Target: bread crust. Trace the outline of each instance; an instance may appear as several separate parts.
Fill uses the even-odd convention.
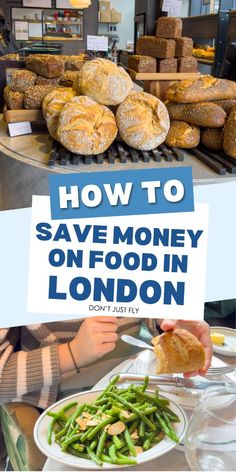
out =
[[[167,104],[167,108],[171,119],[181,121],[198,126],[216,128],[224,126],[226,118],[226,114],[222,108],[214,103],[209,102],[205,102],[193,104],[183,104],[171,102]]]
[[[76,154],[89,155],[95,155],[105,152],[115,139],[117,134],[117,129],[115,117],[109,108],[96,102],[95,100],[85,96],[77,96],[66,103],[59,117],[59,120],[57,132],[59,140],[65,148]]]
[[[23,93],[11,90],[9,85],[7,85],[4,89],[4,99],[7,106],[9,110],[19,109],[23,109],[23,103],[24,97]]]
[[[200,341],[192,334],[188,331],[183,329],[176,329],[165,332],[161,335],[154,338],[152,342],[154,346],[154,352],[157,358],[157,374],[168,373],[184,373],[197,371],[203,367],[205,363],[205,351]]]
[[[10,85],[10,89],[13,91],[21,92],[21,93],[28,89],[30,87],[34,86],[37,78],[36,74],[32,72],[25,69],[22,70],[20,69],[13,71],[11,77],[9,85]]]
[[[132,92],[122,104],[118,108],[116,114],[117,125],[121,136],[125,143],[138,150],[149,150],[154,149],[162,143],[163,143],[169,130],[170,122],[168,112],[164,104],[156,97],[150,94],[143,92]]]
[[[50,134],[54,139],[58,140],[57,130],[58,124],[59,116],[65,104],[75,96],[76,92],[71,89],[73,88],[60,87],[48,93],[44,99],[42,105],[43,114]]]
[[[194,103],[208,101],[223,100],[230,99],[234,99],[236,95],[235,82],[225,79],[218,79],[211,76],[203,76],[198,79],[194,80],[185,80],[177,82],[170,87],[167,91],[167,99],[172,102],[187,103]]]
[[[223,128],[203,128],[201,134],[201,141],[204,146],[208,149],[214,151],[220,151],[223,147]]]
[[[171,121],[170,128],[167,136],[165,141],[167,145],[179,148],[184,148],[188,149],[192,148],[197,147],[200,141],[200,128],[194,125],[191,125],[185,122],[181,121],[173,120],[175,121]]]
[[[111,61],[100,58],[86,62],[78,74],[78,77],[75,83],[76,90],[80,93],[89,97],[104,105],[117,105],[123,102],[133,88],[133,83],[130,77],[122,67],[119,67]]]
[[[236,106],[234,106],[226,122],[224,130],[224,133],[223,148],[226,154],[230,156],[231,158],[236,159]]]

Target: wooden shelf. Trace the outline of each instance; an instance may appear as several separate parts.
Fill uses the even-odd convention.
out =
[[[137,80],[146,81],[144,80],[151,81],[169,81],[190,79],[195,79],[199,78],[200,74],[198,72],[196,73],[136,73],[135,78]]]

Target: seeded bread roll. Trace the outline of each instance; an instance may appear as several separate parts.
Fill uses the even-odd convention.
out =
[[[58,140],[57,130],[59,117],[64,105],[76,95],[76,92],[69,88],[61,87],[54,90],[47,94],[43,101],[42,107],[45,120],[50,134],[54,139]]]
[[[170,102],[166,105],[171,119],[176,120],[183,121],[187,123],[199,126],[206,127],[216,128],[224,126],[226,118],[226,114],[223,109],[214,103],[208,102],[199,103],[195,104],[183,104]]]
[[[90,97],[102,104],[107,105],[117,105],[124,101],[133,87],[133,82],[125,70],[121,67],[119,67],[111,61],[99,58],[85,63],[78,75],[75,85],[76,89],[82,94]]]
[[[12,72],[11,78],[9,84],[11,90],[23,93],[26,90],[30,87],[34,86],[37,78],[36,74],[30,71],[24,69],[24,70],[19,69]]]
[[[192,103],[208,101],[223,100],[230,99],[234,99],[236,95],[236,90],[234,82],[226,79],[218,79],[211,76],[203,76],[198,79],[194,80],[186,80],[177,82],[170,87],[167,92],[167,99],[172,102],[187,103]]]
[[[202,129],[201,136],[201,141],[204,146],[208,149],[212,151],[220,151],[223,147],[223,128],[204,128],[206,129]]]
[[[41,76],[48,78],[54,78],[59,77],[63,74],[65,70],[64,61],[61,60],[60,56],[56,56],[44,54],[37,54],[35,55],[29,55],[25,60],[26,68],[31,71],[32,71]]]
[[[152,341],[154,346],[154,350],[157,360],[157,374],[170,373],[184,373],[197,371],[203,367],[205,363],[205,351],[200,341],[191,333],[183,329],[174,329],[166,332],[159,336],[155,337]]]
[[[167,145],[179,148],[187,148],[185,149],[192,148],[198,146],[200,139],[200,128],[196,126],[186,123],[182,121],[171,121],[170,128],[168,134],[165,141]]]
[[[84,96],[77,96],[66,103],[59,117],[59,122],[57,131],[60,142],[65,148],[76,154],[89,155],[94,155],[102,153],[106,151],[115,139],[117,134],[117,129],[115,117],[109,108],[88,97]]]
[[[7,85],[4,89],[4,100],[6,104],[8,109],[12,110],[17,109],[23,109],[23,103],[24,97],[23,93],[14,91],[11,90],[9,85]]]
[[[154,149],[162,143],[164,142],[169,129],[170,124],[168,112],[164,104],[157,98],[150,94],[143,92],[132,92],[122,104],[118,108],[116,114],[117,123],[120,134],[125,143],[136,149],[143,150],[149,150]]]
[[[236,159],[236,106],[234,106],[226,122],[224,130],[223,148],[226,154],[230,156],[231,158]]]
[[[41,109],[42,107],[42,103],[45,96],[50,92],[55,89],[55,85],[37,85],[28,89],[24,92],[24,108],[27,109]]]

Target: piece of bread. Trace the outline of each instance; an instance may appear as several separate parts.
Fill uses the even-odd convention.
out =
[[[140,55],[131,55],[131,53],[128,57],[128,68],[137,72],[140,72],[155,73],[157,69],[157,63],[156,59],[150,56]]]
[[[212,151],[218,151],[222,150],[223,146],[223,137],[224,133],[223,132],[223,128],[203,128],[201,132],[201,143],[208,149]]]
[[[231,158],[236,159],[236,106],[234,106],[226,122],[224,130],[223,148],[226,154],[231,157]]]
[[[60,77],[59,82],[60,85],[66,87],[72,87],[76,79],[77,79],[78,71],[74,71],[69,70],[65,71],[63,75]]]
[[[175,55],[176,58],[192,56],[193,52],[193,42],[192,38],[186,37],[180,37],[175,40],[176,44]]]
[[[152,341],[154,346],[154,350],[157,360],[157,367],[156,374],[173,373],[184,373],[197,371],[203,367],[205,363],[205,351],[200,341],[192,334],[188,331],[183,329],[174,329],[166,332],[159,336],[155,337]]]
[[[171,119],[174,120],[184,121],[184,122],[195,125],[205,127],[216,128],[224,126],[226,118],[226,114],[222,108],[214,103],[209,102],[205,102],[193,104],[183,104],[170,102],[166,105]]]
[[[33,87],[31,87],[24,92],[24,108],[27,109],[41,109],[42,107],[42,103],[45,96],[50,92],[55,89],[56,85],[36,85]]]
[[[17,109],[23,109],[23,103],[24,97],[23,93],[14,91],[11,90],[9,85],[7,85],[4,89],[4,100],[6,104],[8,109],[12,110]]]
[[[60,77],[64,73],[65,69],[64,61],[60,60],[60,56],[43,54],[37,54],[33,55],[29,55],[25,60],[26,68],[31,71],[32,71],[41,76],[48,78],[53,78]]]
[[[225,112],[227,116],[231,113],[232,109],[236,104],[236,100],[232,100],[234,99],[230,100],[222,100],[214,102],[214,103],[222,108]]]
[[[20,55],[17,53],[11,53],[7,54],[0,56],[0,61],[10,60],[15,61],[19,61],[20,59]]]
[[[48,78],[40,76],[37,76],[35,85],[58,85],[60,82],[60,77],[54,78]]]
[[[121,67],[119,67],[114,63],[108,60],[99,58],[91,61],[87,61],[82,68],[75,83],[75,87],[78,92],[82,94],[90,97],[102,104],[107,105],[117,105],[123,102],[133,88],[133,83],[127,72]]]
[[[198,70],[198,62],[196,58],[191,56],[192,57],[182,57],[178,58],[178,72],[183,73],[183,72],[190,73],[196,73]]]
[[[194,80],[185,80],[177,82],[170,87],[167,92],[167,99],[172,102],[187,103],[192,103],[208,101],[223,100],[230,99],[234,99],[236,95],[236,90],[234,82],[226,79],[219,79],[208,75],[209,76],[203,76],[198,79]]]
[[[117,129],[115,117],[111,110],[107,107],[86,96],[77,96],[66,103],[59,117],[59,120],[57,132],[59,140],[64,147],[73,153],[85,155],[94,155],[102,153],[106,151],[115,139],[117,134]]]
[[[159,17],[156,23],[156,35],[157,37],[168,38],[174,38],[181,37],[182,33],[183,24],[181,19],[176,17],[166,17],[162,16],[164,17]]]
[[[56,140],[58,140],[57,130],[59,117],[62,110],[65,104],[70,100],[76,96],[76,92],[70,88],[60,87],[48,93],[45,97],[43,101],[42,106],[43,113],[50,135]]]
[[[67,70],[74,71],[79,71],[83,66],[85,62],[86,58],[86,54],[82,53],[78,55],[64,55],[60,56],[64,64],[66,72]]]
[[[20,69],[12,72],[9,84],[11,90],[23,93],[26,90],[30,87],[34,86],[37,78],[36,74],[30,71],[24,69]]]
[[[171,58],[169,59],[158,59],[157,62],[157,72],[162,73],[176,73],[177,71],[177,59],[175,58]]]
[[[172,39],[158,38],[154,36],[143,36],[138,38],[136,42],[136,54],[141,55],[145,55],[150,56],[161,59],[169,58],[173,58],[175,55],[175,41]]]
[[[116,114],[117,123],[120,134],[125,143],[136,149],[143,150],[149,150],[154,149],[162,143],[163,143],[169,130],[170,122],[168,112],[163,102],[152,95],[144,92],[132,92],[122,104],[118,108]]]
[[[187,148],[185,149],[192,148],[198,146],[200,139],[200,128],[194,125],[191,125],[182,121],[177,121],[173,120],[175,121],[171,121],[170,128],[165,141],[167,145],[179,148]]]

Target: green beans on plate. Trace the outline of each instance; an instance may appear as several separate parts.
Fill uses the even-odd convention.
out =
[[[136,456],[156,445],[167,436],[177,443],[178,439],[172,423],[178,422],[179,418],[169,407],[169,401],[160,397],[157,390],[153,393],[147,393],[148,381],[148,375],[145,379],[143,384],[139,386],[131,385],[124,389],[116,387],[120,376],[116,376],[92,404],[78,405],[74,401],[55,413],[47,412],[52,418],[48,428],[47,437],[49,446],[54,441],[58,444],[63,452],[82,458],[90,459],[100,467],[105,463],[117,465],[133,465],[137,463]]]

